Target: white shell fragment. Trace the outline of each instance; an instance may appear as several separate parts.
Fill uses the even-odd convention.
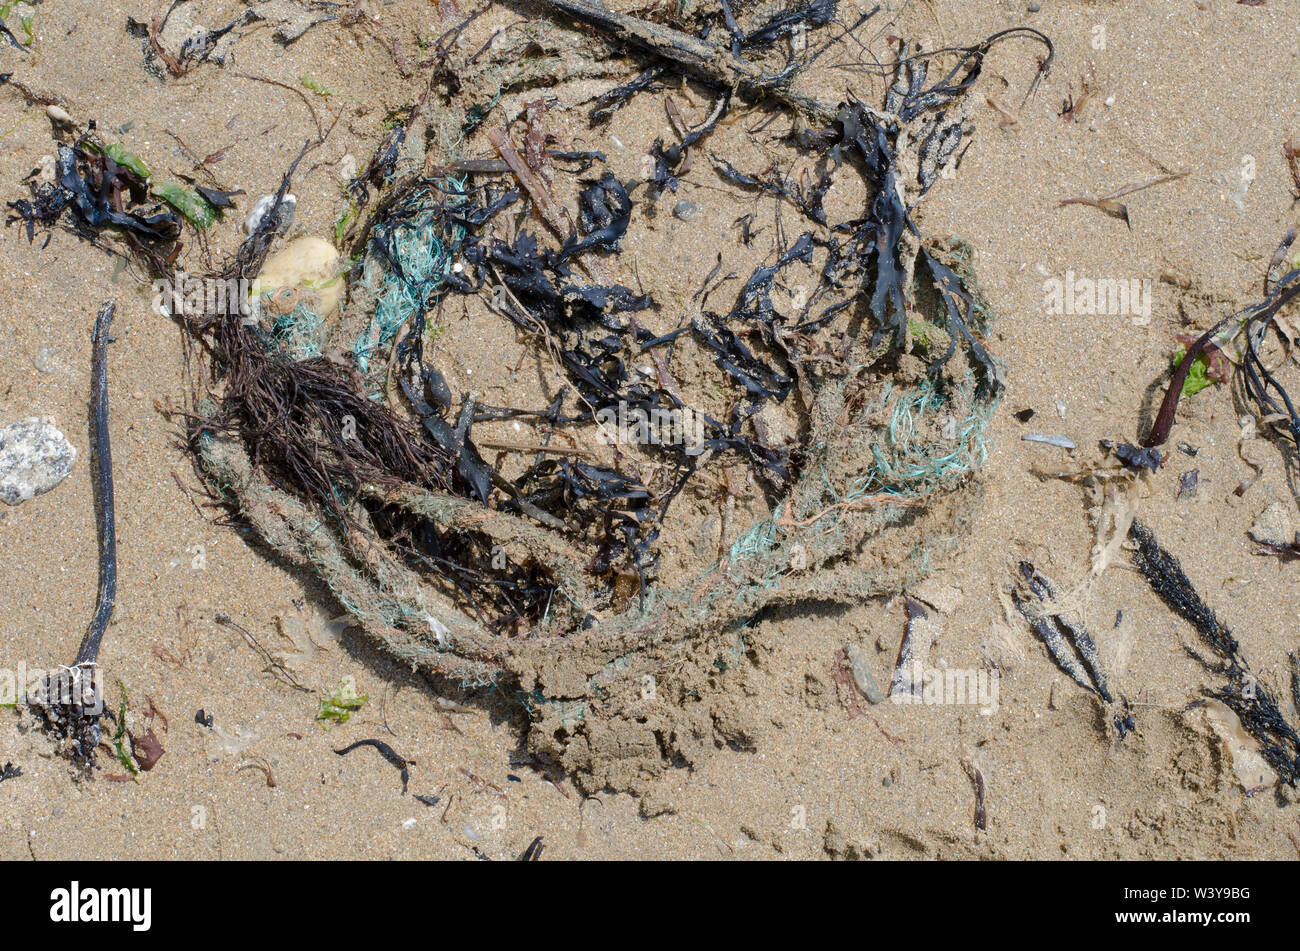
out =
[[[269,194],[260,198],[253,206],[246,218],[244,224],[245,231],[249,234],[254,233],[274,206],[276,198],[275,194]],[[296,208],[297,199],[292,193],[286,193],[281,204],[280,212],[281,222],[280,230],[285,231],[292,222]]]
[[[450,645],[450,632],[442,622],[425,611],[424,619],[432,634],[439,649],[447,649]]]
[[[1227,753],[1227,765],[1239,784],[1245,789],[1249,790],[1272,786],[1277,783],[1277,775],[1264,757],[1257,742],[1246,730],[1235,712],[1219,700],[1207,700],[1203,708],[1205,718]]]
[[[57,179],[57,166],[55,156],[51,154],[47,154],[40,157],[37,162],[35,168],[39,182],[45,184],[53,184]]]
[[[1296,531],[1295,522],[1289,505],[1279,501],[1271,504],[1261,512],[1249,531],[1251,538],[1258,543],[1283,547],[1294,544],[1296,539]]]
[[[51,489],[71,473],[77,451],[58,429],[46,421],[34,417],[22,420],[0,429],[0,500],[13,506]]]
[[[1074,442],[1064,435],[1040,434],[1026,434],[1021,437],[1023,441],[1041,443],[1069,450],[1074,450],[1076,446]]]

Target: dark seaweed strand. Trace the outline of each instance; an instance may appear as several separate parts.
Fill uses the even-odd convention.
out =
[[[975,800],[974,823],[977,830],[985,830],[987,826],[986,791],[985,782],[981,771],[972,765],[970,774],[975,794]]]
[[[1190,623],[1207,643],[1226,659],[1240,661],[1239,644],[1227,627],[1220,622],[1214,612],[1202,601],[1184,572],[1178,559],[1161,547],[1150,530],[1138,521],[1133,521],[1130,533],[1139,546],[1135,563],[1155,592],[1170,609]]]
[[[74,666],[94,664],[114,607],[117,581],[113,476],[108,419],[107,350],[109,325],[115,311],[115,304],[107,301],[99,312],[94,329],[92,367],[92,415],[94,422],[94,466],[97,501],[97,524],[99,539],[99,589],[96,609],[75,659]]]
[[[1290,685],[1292,694],[1292,703],[1295,709],[1300,710],[1300,652],[1293,651],[1288,654],[1291,665]]]
[[[1246,328],[1247,354],[1243,362],[1245,391],[1261,409],[1261,415],[1277,415],[1286,418],[1286,427],[1295,445],[1298,460],[1300,460],[1300,416],[1292,399],[1285,389],[1269,370],[1260,355],[1258,348],[1282,306],[1300,294],[1300,270],[1292,270],[1279,281],[1274,296],[1252,320]],[[1271,388],[1284,405],[1285,410],[1268,394]]]
[[[1245,728],[1260,744],[1264,757],[1283,780],[1294,786],[1300,778],[1300,737],[1282,715],[1272,695],[1253,675],[1231,632],[1202,600],[1183,571],[1177,558],[1162,548],[1148,528],[1134,520],[1129,533],[1139,545],[1134,562],[1153,590],[1170,609],[1190,623],[1204,640],[1228,661],[1226,672],[1202,660],[1207,669],[1227,674],[1229,683],[1210,694],[1223,702],[1237,714]]]
[[[382,741],[375,739],[362,739],[342,749],[333,750],[338,755],[343,756],[362,746],[369,746],[375,748],[387,760],[401,771],[402,787],[402,796],[407,793],[409,778],[409,766],[411,762],[399,754],[390,746]]]
[[[1059,629],[1042,616],[1039,607],[1032,604],[1017,591],[1012,589],[1010,593],[1014,604],[1046,646],[1054,662],[1077,683],[1087,690],[1095,690],[1083,668],[1067,648]]]

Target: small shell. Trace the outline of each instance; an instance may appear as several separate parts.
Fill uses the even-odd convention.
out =
[[[66,110],[59,106],[50,103],[46,108],[47,116],[56,123],[63,124],[71,124],[72,120],[70,115]]]
[[[306,303],[310,305],[313,301],[308,299],[308,295],[298,288],[280,287],[264,297],[266,309],[278,315],[291,313],[300,303]]]

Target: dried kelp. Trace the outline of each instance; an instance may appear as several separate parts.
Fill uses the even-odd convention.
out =
[[[1023,561],[1018,565],[1022,584],[1012,591],[1013,602],[1043,641],[1057,665],[1083,687],[1095,691],[1106,703],[1113,703],[1098,650],[1092,637],[1082,623],[1064,611],[1056,586],[1030,563]]]
[[[409,767],[413,762],[400,755],[390,746],[382,741],[375,739],[361,739],[344,748],[334,750],[337,755],[344,756],[357,749],[364,746],[373,747],[391,764],[400,770],[401,782],[401,794],[405,795],[408,791],[409,779]]]
[[[95,503],[99,544],[99,585],[95,611],[72,664],[50,675],[31,704],[73,762],[86,770],[94,765],[96,750],[100,742],[100,719],[103,712],[102,688],[97,662],[99,651],[115,605],[117,581],[116,537],[113,475],[108,417],[107,354],[110,324],[116,306],[108,301],[100,310],[94,327],[92,367],[92,415],[94,438]]]
[[[22,221],[30,242],[38,225],[47,229],[61,222],[71,232],[112,253],[141,261],[152,276],[165,273],[178,252],[177,239],[180,233],[179,213],[162,208],[150,198],[148,182],[137,162],[122,165],[115,159],[113,150],[97,148],[85,141],[78,144],[57,146],[56,179],[53,183],[28,181],[30,197],[8,202],[15,213],[7,222]],[[109,240],[106,232],[119,232],[127,246],[125,251]]]
[[[196,25],[178,41],[170,37],[165,45],[163,37],[172,13],[180,3],[174,1],[161,17],[155,16],[146,21],[128,17],[125,24],[128,34],[141,40],[145,69],[162,81],[169,75],[178,78],[206,62],[224,65],[231,60],[235,44],[252,30],[243,29],[261,22],[271,26],[273,39],[283,47],[293,43],[314,26],[338,19],[337,4],[320,0],[259,0],[227,23],[210,28]]]

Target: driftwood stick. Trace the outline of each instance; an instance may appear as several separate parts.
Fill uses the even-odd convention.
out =
[[[77,654],[74,666],[94,664],[115,604],[117,576],[113,477],[108,418],[107,357],[108,329],[116,308],[112,302],[106,302],[99,312],[94,329],[92,367],[92,412],[94,435],[94,466],[97,502],[97,524],[99,539],[99,588],[96,609]]]

